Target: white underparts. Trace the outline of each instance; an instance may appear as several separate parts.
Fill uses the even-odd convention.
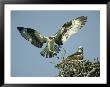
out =
[[[55,53],[55,51],[50,49],[51,45],[50,47],[50,42],[53,41],[48,38],[47,40],[47,44],[49,51]],[[54,45],[53,48],[54,50]]]

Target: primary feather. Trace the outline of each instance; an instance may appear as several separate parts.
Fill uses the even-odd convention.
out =
[[[87,21],[87,17],[82,16],[80,17],[79,17],[70,21],[71,22],[66,22],[61,28],[55,35],[56,42],[55,40],[55,42],[60,45],[64,45],[62,44],[67,41],[70,37],[71,36],[76,33],[80,31],[80,29],[84,26],[86,21]]]
[[[46,37],[45,37],[39,33],[40,32],[33,30],[35,29],[21,27],[17,27],[17,28],[21,34],[22,36],[23,37],[30,42],[32,42],[30,43],[39,48],[41,48],[43,45],[44,42],[45,44],[47,40]]]
[[[49,56],[49,58],[53,57],[59,53],[61,46],[62,44],[63,46],[63,43],[67,41],[70,37],[71,36],[76,33],[80,31],[80,29],[84,26],[86,21],[87,21],[87,17],[82,16],[80,17],[79,17],[70,21],[65,23],[55,35],[48,37],[44,36],[41,34],[36,30],[30,28],[18,27],[17,28],[21,34],[22,36],[23,37],[30,42],[31,42],[31,44],[39,48],[43,48],[42,47],[44,43],[47,43],[46,47],[44,48],[43,49],[40,53],[42,56],[48,58]]]

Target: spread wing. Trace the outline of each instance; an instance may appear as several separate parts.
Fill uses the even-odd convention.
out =
[[[63,45],[64,42],[68,40],[66,39],[69,39],[70,36],[80,31],[80,29],[84,26],[86,21],[87,21],[87,17],[82,16],[80,17],[79,17],[70,21],[65,23],[58,32],[54,35],[55,37],[55,43],[59,45]]]
[[[18,27],[17,28],[21,35],[23,37],[30,42],[31,42],[31,44],[39,48],[41,48],[43,45],[44,42],[45,44],[47,40],[46,37],[45,37],[39,33],[39,32],[35,30],[30,28]]]

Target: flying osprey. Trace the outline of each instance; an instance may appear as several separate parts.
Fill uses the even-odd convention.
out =
[[[56,34],[49,37],[44,36],[37,31],[33,29],[30,28],[18,27],[17,28],[21,34],[22,38],[23,37],[30,42],[31,42],[31,44],[39,48],[43,48],[42,47],[44,43],[47,43],[46,47],[44,48],[43,49],[40,53],[42,56],[48,58],[49,56],[49,58],[53,57],[59,53],[61,46],[61,44],[62,46],[64,42],[66,42],[69,37],[70,39],[70,36],[80,31],[80,29],[84,26],[86,21],[87,21],[87,17],[83,16],[79,17],[77,17],[77,18],[65,23]]]

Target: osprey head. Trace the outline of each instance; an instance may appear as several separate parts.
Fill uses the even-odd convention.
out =
[[[81,46],[78,47],[78,52],[83,52],[83,47]]]
[[[81,46],[77,47],[80,48],[84,48]]]
[[[49,39],[52,40],[56,37],[53,36],[50,36]]]

